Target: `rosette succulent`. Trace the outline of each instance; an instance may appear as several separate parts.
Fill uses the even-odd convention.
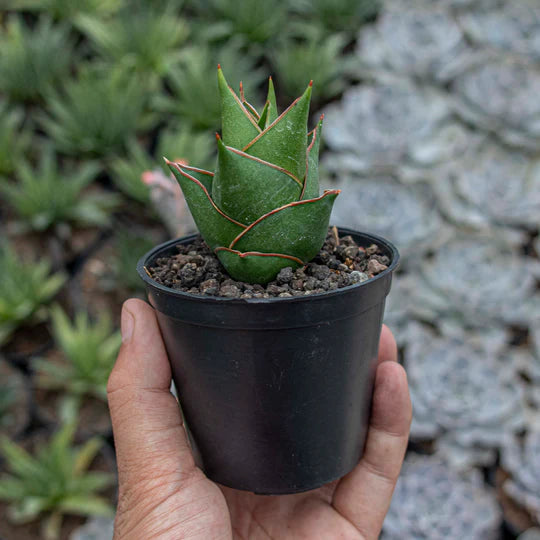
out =
[[[228,84],[218,65],[218,84],[221,103],[222,135],[216,135],[218,151],[217,166],[214,173],[182,164],[167,161],[180,185],[201,235],[234,279],[251,283],[268,283],[285,267],[297,268],[307,263],[320,251],[326,237],[332,206],[340,190],[328,190],[319,196],[318,159],[322,118],[311,132],[307,133],[307,126],[312,84],[282,114],[278,114],[273,84],[270,77],[266,103],[260,113],[246,101],[241,86],[239,97]]]

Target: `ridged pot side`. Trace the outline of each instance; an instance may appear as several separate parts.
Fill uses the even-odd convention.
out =
[[[269,494],[293,493],[315,488],[344,475],[352,469],[361,457],[367,430],[375,369],[385,301],[399,257],[395,247],[382,238],[346,229],[339,229],[340,235],[351,235],[360,246],[376,243],[391,262],[387,270],[365,282],[322,294],[288,298],[244,299],[198,296],[163,287],[152,280],[143,269],[157,258],[173,253],[177,244],[191,242],[195,236],[172,241],[157,247],[139,260],[138,271],[146,284],[149,300],[156,310],[187,425],[202,457],[203,469],[212,480],[234,488]]]

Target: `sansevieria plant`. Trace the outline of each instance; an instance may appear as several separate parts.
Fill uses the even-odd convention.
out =
[[[191,212],[201,235],[234,279],[251,283],[266,283],[274,279],[281,269],[288,267],[297,268],[309,262],[320,250],[326,237],[332,206],[340,190],[328,190],[319,196],[318,157],[323,117],[309,134],[307,128],[312,85],[282,113],[278,114],[273,83],[270,77],[266,103],[260,113],[245,99],[241,85],[239,97],[227,83],[218,65],[218,83],[221,101],[222,133],[216,136],[218,149],[217,167],[214,173],[179,163],[166,161],[179,182]]]

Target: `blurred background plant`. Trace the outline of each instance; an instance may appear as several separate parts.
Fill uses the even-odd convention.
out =
[[[109,516],[113,515],[113,508],[107,500],[96,494],[112,484],[115,478],[110,472],[88,471],[103,444],[98,438],[89,439],[82,446],[74,447],[73,442],[76,426],[74,422],[66,425],[47,441],[42,441],[32,452],[4,437],[0,441],[0,451],[6,463],[7,472],[0,476],[0,500],[8,502],[8,520],[18,524],[25,524],[34,520],[41,514],[46,514],[43,524],[42,535],[47,540],[56,540],[61,537],[63,515],[94,516],[98,515]]]
[[[22,261],[16,254],[15,247],[5,243],[0,243],[0,274],[2,278],[0,282],[0,344],[6,343],[12,334],[20,325],[46,318],[46,310],[42,309],[55,295],[65,282],[65,275],[51,272],[51,266],[48,260],[42,257],[37,261]]]
[[[89,161],[75,168],[65,166],[60,170],[58,157],[51,146],[46,146],[36,168],[22,158],[16,163],[15,181],[0,184],[0,190],[8,203],[17,215],[20,221],[19,231],[27,229],[38,231],[45,231],[56,225],[65,224],[73,224],[83,226],[101,226],[109,224],[111,212],[119,201],[117,194],[98,191],[87,193],[83,191],[95,178],[99,170],[99,164]]]
[[[91,322],[87,313],[81,312],[76,314],[72,323],[60,307],[54,305],[51,312],[54,339],[62,354],[61,360],[53,361],[49,359],[36,359],[33,366],[36,372],[39,387],[50,390],[61,390],[72,396],[82,397],[89,395],[106,401],[106,387],[108,378],[114,364],[121,342],[119,331],[113,331],[112,322],[107,313],[95,322]]]
[[[20,101],[34,101],[42,98],[44,93],[52,86],[57,86],[69,73],[72,63],[77,61],[74,46],[74,40],[70,33],[70,28],[64,24],[55,24],[47,17],[41,17],[33,27],[29,27],[21,16],[14,15],[7,18],[5,29],[0,35],[0,91],[6,94],[10,99]]]
[[[215,66],[221,63],[233,88],[242,81],[248,102],[263,106],[267,77],[272,74],[281,111],[314,79],[314,103],[310,125],[324,112],[321,171],[323,187],[342,187],[349,196],[337,199],[332,222],[378,233],[396,242],[403,256],[387,307],[387,320],[398,337],[401,359],[409,369],[416,410],[408,464],[386,527],[386,536],[409,540],[449,537],[512,539],[538,523],[540,395],[540,137],[539,72],[540,6],[536,0],[505,2],[498,0],[311,0],[287,0],[277,3],[223,0],[4,0],[0,9],[0,276],[0,431],[24,439],[78,418],[77,441],[91,441],[92,428],[112,444],[104,396],[105,383],[118,347],[117,318],[124,297],[144,294],[134,264],[153,244],[193,230],[193,223],[177,186],[163,165],[162,156],[211,170],[215,159],[213,131],[221,129]],[[36,518],[31,538],[38,536],[46,490],[37,497],[19,489],[27,516]],[[89,521],[87,529],[102,540],[111,540],[110,518]],[[66,472],[55,462],[44,477],[52,485],[65,485]],[[11,524],[0,518],[0,538],[18,537]],[[53,518],[46,527],[58,528],[59,516],[51,507]],[[417,454],[433,454],[424,462]],[[83,529],[72,538],[85,538]]]

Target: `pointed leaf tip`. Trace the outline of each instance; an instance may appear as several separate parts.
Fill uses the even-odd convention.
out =
[[[221,70],[221,66],[219,62],[217,65],[217,69],[220,70]]]
[[[220,141],[221,139],[221,138],[218,132],[215,133],[216,140]]]
[[[313,80],[310,80],[309,85],[311,88],[313,85]]]

